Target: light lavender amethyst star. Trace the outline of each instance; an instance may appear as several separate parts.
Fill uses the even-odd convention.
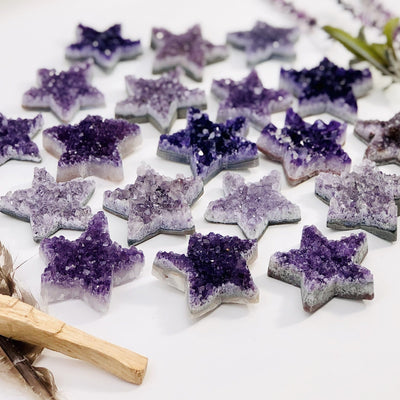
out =
[[[223,236],[213,233],[202,235],[197,233],[190,237],[187,255],[161,251],[157,253],[153,265],[153,274],[158,278],[165,281],[170,285],[187,293],[189,311],[196,317],[203,315],[213,310],[222,303],[253,303],[258,302],[259,292],[251,276],[248,265],[257,256],[257,240],[242,240],[237,237]]]
[[[272,255],[268,269],[268,275],[272,277],[301,288],[301,293],[304,311],[314,312],[336,296],[349,299],[374,299],[373,275],[369,270],[359,265],[367,253],[367,239],[365,233],[353,234],[338,240],[329,240],[314,226],[305,226],[303,230],[300,248],[291,250],[287,252],[278,252]]]
[[[274,170],[269,175],[265,176],[255,183],[246,184],[243,177],[238,174],[227,172],[223,178],[223,190],[226,197],[210,202],[206,210],[205,215],[206,220],[213,222],[237,224],[242,230],[248,239],[258,239],[264,232],[268,225],[297,222],[301,219],[299,206],[293,204],[280,194],[280,176],[278,172]]]
[[[53,177],[43,168],[35,168],[34,172],[34,176],[31,188],[9,192],[0,198],[0,211],[4,213],[21,219],[30,222],[32,230],[33,238],[37,242],[51,235],[59,229],[67,229],[82,230],[86,229],[88,222],[91,217],[91,209],[85,205],[91,196],[95,188],[95,182],[91,180],[76,179],[65,183],[57,183]]]
[[[30,89],[23,95],[22,104],[25,107],[35,109],[50,109],[61,120],[68,123],[81,108],[94,107],[104,105],[104,95],[97,89],[90,85],[93,63],[87,62],[74,65],[68,70],[57,73],[55,69],[39,69],[37,74],[38,86]]]
[[[365,152],[365,157],[379,164],[387,164],[394,163],[400,165],[400,113],[396,113],[392,118],[387,121],[373,120],[357,121],[354,130],[355,134],[368,144],[368,146]]]
[[[157,154],[169,160],[186,163],[190,164],[194,176],[199,176],[205,183],[224,169],[252,167],[258,165],[258,155],[256,145],[242,137],[247,133],[248,127],[245,117],[239,117],[233,120],[229,120],[224,124],[218,124],[210,121],[208,115],[202,113],[197,109],[191,108],[188,111],[186,128],[171,135],[161,135],[159,142]]]
[[[329,204],[329,209],[327,219],[327,226],[336,229],[355,229],[360,228],[386,240],[393,241],[397,240],[397,218],[399,210],[400,194],[400,176],[385,174],[377,169],[374,162],[365,159],[361,165],[354,168],[352,172],[344,172],[340,176],[322,172],[315,180],[315,193],[320,199]]]
[[[293,96],[284,90],[265,89],[256,71],[253,69],[248,76],[239,81],[234,81],[230,79],[213,80],[211,91],[221,102],[218,109],[217,117],[217,121],[221,122],[241,116],[245,117],[253,124],[256,129],[262,130],[270,121],[270,114],[288,109],[293,101]]]
[[[325,57],[318,66],[310,69],[303,69],[299,71],[293,69],[287,70],[281,68],[280,77],[280,88],[288,91],[298,98],[298,113],[303,117],[323,113],[329,113],[334,116],[352,123],[356,123],[358,106],[356,98],[363,96],[372,88],[372,79],[370,69],[359,70],[353,69],[346,69],[339,67]]]
[[[194,223],[189,206],[203,193],[203,185],[200,178],[186,178],[179,174],[175,179],[160,175],[148,166],[144,165],[138,168],[136,182],[123,188],[105,192],[103,205],[106,210],[128,219],[128,244],[138,244],[160,233],[189,234],[194,232]]]
[[[183,72],[182,68],[176,68],[164,74],[158,79],[149,79],[137,78],[131,75],[125,77],[127,91],[129,96],[127,99],[117,103],[115,110],[116,117],[120,117],[128,119],[133,122],[140,123],[150,121],[161,133],[168,133],[172,125],[176,118],[185,118],[188,107],[194,107],[202,109],[206,108],[206,96],[204,91],[199,89],[189,89],[180,83],[180,78]]]
[[[109,69],[113,67],[121,60],[133,59],[143,52],[142,51],[140,40],[134,40],[126,39],[121,36],[121,24],[116,24],[103,31],[98,31],[90,27],[79,24],[76,31],[77,41],[66,48],[66,57],[72,60],[79,60],[93,58],[98,65],[104,68]]]
[[[118,182],[123,179],[122,158],[130,154],[141,141],[140,127],[121,119],[104,119],[99,116],[88,116],[76,125],[61,125],[46,129],[43,133],[43,144],[46,150],[54,156],[59,157],[57,177],[57,181],[65,181],[79,176],[84,177],[92,175]]]
[[[4,115],[0,113],[0,166],[10,159],[40,162],[41,159],[37,145],[31,140],[39,131],[43,125],[43,118],[41,114],[32,119],[7,119]]]
[[[298,28],[280,28],[272,26],[264,22],[258,21],[250,31],[241,31],[228,33],[227,38],[227,42],[239,49],[245,50],[248,65],[253,65],[267,60],[274,56],[281,57],[291,57],[295,56],[294,44],[297,40],[299,36],[299,32]]]
[[[214,45],[210,42],[203,39],[200,25],[195,25],[182,34],[174,34],[163,28],[152,28],[151,45],[156,51],[153,67],[153,73],[159,73],[179,66],[183,68],[188,76],[197,81],[202,81],[204,67],[208,64],[224,60],[228,57],[228,51],[226,45]]]
[[[333,172],[338,174],[342,172],[350,170],[351,159],[341,147],[345,139],[346,124],[335,121],[330,121],[328,125],[321,120],[315,121],[312,125],[304,121],[290,108],[286,114],[285,124],[283,128],[279,130],[276,126],[271,123],[264,128],[257,142],[257,147],[271,159],[282,163],[283,169],[290,184],[295,185],[300,183],[316,175],[321,172]]]
[[[82,299],[97,311],[104,312],[108,310],[113,286],[118,286],[134,279],[140,274],[144,264],[144,257],[142,252],[133,247],[126,249],[122,248],[118,243],[112,241],[109,234],[107,220],[103,212],[98,212],[90,221],[87,229],[76,241],[71,241],[62,236],[43,240],[40,245],[40,252],[47,265],[41,277],[41,295],[48,303],[70,299]]]

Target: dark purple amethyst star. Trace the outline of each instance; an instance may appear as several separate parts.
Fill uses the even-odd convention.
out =
[[[79,24],[76,31],[77,41],[66,48],[66,57],[73,60],[79,60],[93,58],[98,65],[104,68],[112,68],[121,60],[125,60],[134,58],[142,53],[140,40],[134,41],[122,38],[121,33],[121,24],[116,24],[101,32],[89,27]]]
[[[218,110],[217,121],[222,122],[232,118],[243,116],[249,119],[256,129],[262,130],[270,121],[270,114],[281,111],[287,110],[293,101],[293,96],[284,90],[265,89],[256,71],[252,70],[247,77],[239,81],[234,81],[230,79],[213,80],[211,91],[221,102]]]
[[[200,178],[186,178],[179,176],[175,179],[168,178],[157,173],[148,166],[142,165],[137,172],[137,178],[134,184],[128,185],[123,189],[105,192],[103,205],[106,210],[128,219],[128,244],[138,244],[160,233],[190,234],[194,232],[194,222],[190,210],[190,205],[203,193],[203,184]]]
[[[173,161],[181,162],[190,164],[194,176],[199,176],[205,182],[209,180],[222,170],[232,168],[250,167],[258,165],[258,159],[257,148],[255,144],[245,139],[243,136],[247,131],[247,124],[244,117],[239,117],[233,120],[229,120],[224,124],[218,124],[210,121],[208,115],[202,113],[197,109],[192,108],[188,110],[187,125],[185,129],[170,135],[161,135],[158,147],[158,155]]]
[[[183,72],[182,68],[177,68],[164,74],[158,79],[141,79],[136,78],[132,75],[126,76],[126,86],[129,97],[125,100],[117,103],[115,111],[116,117],[122,117],[138,123],[150,121],[161,133],[168,133],[172,125],[176,118],[185,118],[188,107],[194,107],[204,109],[206,106],[206,96],[204,91],[199,89],[189,89],[181,84],[179,80]]]
[[[268,176],[264,176],[259,182],[246,184],[243,177],[238,174],[230,173],[226,173],[223,178],[223,188],[225,197],[209,203],[205,213],[206,220],[213,222],[238,224],[248,239],[258,239],[264,232],[268,225],[295,222],[300,221],[300,209],[280,194],[280,176],[278,172],[274,170]]]
[[[200,25],[195,25],[182,34],[176,35],[163,28],[152,28],[151,47],[156,50],[155,59],[153,65],[153,73],[159,73],[179,66],[183,68],[189,77],[197,81],[201,81],[203,77],[203,69],[208,64],[224,60],[228,57],[228,51],[225,45],[214,45],[210,42],[203,39]]]
[[[302,117],[326,112],[351,123],[355,123],[357,116],[357,103],[356,98],[365,95],[372,87],[372,79],[370,69],[359,70],[351,69],[345,69],[337,66],[325,57],[318,66],[314,68],[297,71],[293,69],[289,70],[281,69],[280,78],[280,88],[284,89],[288,91],[299,99],[298,112]]]
[[[33,181],[31,188],[9,192],[0,198],[0,211],[23,220],[30,221],[34,241],[39,241],[51,235],[58,230],[63,228],[67,229],[82,230],[86,229],[89,220],[92,214],[90,208],[84,206],[91,196],[95,188],[95,182],[91,180],[76,179],[68,182],[61,183],[57,183],[53,177],[43,168],[35,168]]]
[[[315,180],[315,193],[320,199],[329,204],[329,209],[327,219],[327,226],[336,229],[354,229],[361,228],[386,240],[393,241],[397,240],[397,217],[399,212],[400,194],[400,176],[385,174],[377,169],[374,163],[365,158],[362,164],[354,168],[352,172],[344,172],[339,176],[334,174],[322,173]]]
[[[69,122],[79,110],[81,108],[93,107],[104,105],[104,95],[97,89],[90,85],[92,74],[92,62],[87,62],[74,65],[68,70],[57,73],[54,69],[39,69],[37,75],[38,83],[38,87],[32,88],[23,95],[22,105],[27,108],[40,109],[44,108],[52,110],[56,116],[65,122]]]
[[[394,163],[400,165],[400,113],[398,113],[387,121],[373,120],[357,121],[354,129],[354,133],[367,143],[369,143],[365,153],[366,158],[379,164],[387,164]]]
[[[136,125],[120,119],[104,119],[99,116],[88,116],[77,125],[61,125],[46,129],[43,133],[43,144],[46,150],[56,157],[60,157],[58,164],[57,181],[65,181],[79,176],[84,177],[92,175],[118,182],[123,179],[122,158],[132,152],[135,147],[141,141],[140,128]]]
[[[277,161],[281,162],[285,173],[290,184],[295,185],[300,183],[323,171],[326,172],[333,172],[339,174],[350,169],[351,160],[341,147],[345,139],[346,124],[339,123],[338,121],[331,121],[327,125],[321,120],[315,121],[312,125],[305,122],[291,108],[286,113],[285,126],[280,130],[271,123],[264,128],[257,142],[258,148],[270,158]]]
[[[190,237],[187,255],[170,252],[158,252],[153,263],[153,274],[158,278],[164,280],[172,286],[187,293],[189,310],[194,316],[200,316],[211,311],[223,303],[253,303],[258,302],[258,290],[254,283],[247,265],[256,257],[257,249],[257,240],[242,240],[237,237],[223,236],[213,233],[207,235],[195,234]]]
[[[39,162],[41,159],[37,145],[31,140],[43,126],[43,118],[41,114],[37,115],[34,119],[7,119],[4,115],[0,113],[0,165],[11,159],[32,161]]]
[[[295,55],[294,44],[297,40],[299,36],[299,30],[296,28],[277,28],[261,21],[257,21],[253,28],[248,31],[241,31],[228,33],[227,38],[227,42],[237,48],[245,50],[248,64],[253,65],[265,61],[274,56],[283,57],[292,57]]]
[[[109,307],[111,296],[112,287],[123,284],[136,278],[140,273],[144,264],[144,257],[142,252],[133,247],[125,249],[111,239],[109,234],[107,220],[103,212],[98,212],[91,220],[87,229],[77,240],[71,241],[62,236],[43,240],[40,245],[40,252],[47,265],[41,277],[41,295],[48,303],[70,299],[80,298],[86,302],[93,308],[100,312],[105,312]]]
[[[365,233],[353,234],[338,240],[327,240],[315,226],[305,226],[303,230],[300,248],[291,250],[287,253],[279,252],[273,254],[269,262],[268,275],[272,277],[301,288],[301,293],[304,311],[314,312],[336,296],[351,299],[374,299],[373,276],[369,270],[359,265],[367,253],[367,241]]]

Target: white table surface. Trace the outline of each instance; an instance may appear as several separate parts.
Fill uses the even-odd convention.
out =
[[[74,300],[48,305],[49,313],[85,331],[149,357],[148,370],[142,386],[132,385],[79,361],[45,350],[38,364],[51,369],[61,392],[66,399],[218,399],[266,398],[271,399],[397,399],[400,391],[399,375],[400,371],[400,289],[399,242],[390,243],[367,233],[369,250],[363,264],[373,272],[375,281],[375,298],[372,302],[334,299],[312,316],[303,311],[298,288],[267,277],[267,265],[272,252],[298,247],[303,226],[314,224],[332,240],[350,233],[326,228],[327,206],[314,196],[314,179],[292,188],[282,179],[282,194],[301,207],[302,219],[298,224],[269,227],[259,242],[259,255],[251,270],[260,291],[260,303],[251,305],[223,305],[200,320],[193,319],[187,310],[185,295],[152,276],[151,267],[156,252],[162,249],[182,253],[186,251],[188,237],[160,235],[138,246],[145,253],[145,268],[137,280],[114,289],[110,309],[105,315],[98,314],[82,301]],[[155,1],[0,0],[0,111],[9,118],[32,117],[37,113],[20,108],[22,93],[35,84],[37,68],[65,69],[70,65],[64,58],[64,48],[75,40],[75,27],[80,22],[101,30],[115,23],[122,23],[124,37],[141,39],[145,53],[136,60],[120,63],[109,75],[96,67],[92,83],[106,94],[106,106],[88,112],[112,118],[116,102],[125,98],[124,76],[130,74],[150,78],[154,53],[149,47],[152,26],[166,27],[179,34],[197,22],[201,24],[204,37],[216,43],[224,43],[226,32],[250,29],[257,19],[288,27],[294,22],[263,0],[229,0],[193,2],[180,0]],[[18,270],[16,277],[36,295],[40,296],[40,278],[44,265],[38,254],[38,245],[33,241],[28,223],[0,214],[0,240],[13,254]],[[266,87],[277,88],[280,66],[300,68],[316,66],[324,55],[340,65],[346,66],[351,56],[342,48],[317,30],[303,33],[297,44],[297,57],[292,63],[275,60],[259,64],[256,68]],[[94,212],[102,209],[102,192],[134,182],[138,165],[144,160],[165,175],[190,174],[189,166],[169,162],[155,155],[159,134],[151,124],[141,124],[143,143],[133,154],[123,160],[125,180],[118,184],[96,178],[96,191],[89,204]],[[400,109],[400,84],[384,89],[389,81],[373,70],[374,88],[368,96],[359,100],[359,117],[387,119]],[[43,159],[41,163],[10,161],[0,167],[0,193],[30,187],[35,166],[45,167],[55,177],[57,160],[43,150],[41,133],[35,137]],[[203,82],[199,84],[185,77],[181,81],[191,88],[200,87],[206,90],[210,118],[215,119],[218,102],[209,94],[212,78],[243,78],[249,72],[242,52],[231,48],[229,60],[206,67]],[[222,173],[206,185],[204,194],[192,208],[197,231],[205,234],[211,231],[244,237],[237,226],[207,223],[203,217],[208,202],[222,195]],[[332,0],[311,1],[296,2],[324,23],[345,27],[355,33],[359,25]],[[345,147],[355,165],[360,163],[366,146],[353,135],[353,126],[349,124]],[[248,180],[255,181],[273,169],[282,170],[280,164],[269,162],[261,153],[259,167],[239,172]],[[112,239],[126,246],[127,221],[107,213]],[[30,398],[0,375],[1,398],[10,400]],[[51,112],[44,112],[45,128],[60,124]],[[81,233],[63,230],[57,233],[75,240]],[[273,123],[282,126],[284,112],[272,116]],[[89,113],[80,110],[71,123],[77,123]],[[381,167],[386,172],[400,173],[399,166]],[[173,131],[183,128],[186,121],[180,120],[173,125]],[[260,133],[251,128],[249,138],[255,141]],[[396,1],[384,2],[396,12]],[[329,115],[320,115],[327,122]]]

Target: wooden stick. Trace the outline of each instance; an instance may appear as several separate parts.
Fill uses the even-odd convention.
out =
[[[147,358],[143,356],[90,335],[59,320],[15,298],[0,294],[0,335],[13,339],[41,346],[90,363],[111,373],[129,382],[141,385],[147,366]]]

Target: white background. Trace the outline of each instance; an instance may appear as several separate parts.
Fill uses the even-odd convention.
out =
[[[320,399],[348,398],[361,399],[397,399],[400,392],[399,374],[400,296],[399,242],[390,243],[367,233],[369,252],[362,264],[373,272],[375,281],[375,300],[369,301],[333,300],[311,316],[303,311],[298,288],[267,277],[267,265],[272,252],[298,247],[303,225],[314,224],[332,240],[349,233],[326,229],[327,206],[314,196],[314,178],[296,187],[289,187],[283,178],[282,193],[301,207],[302,219],[298,224],[269,227],[259,242],[259,255],[251,270],[260,291],[260,303],[251,305],[223,305],[198,321],[189,316],[184,294],[151,276],[152,261],[158,250],[186,252],[188,237],[160,235],[138,246],[145,254],[145,268],[137,280],[114,289],[110,310],[103,316],[78,299],[49,305],[49,313],[85,331],[149,357],[148,370],[142,386],[132,385],[79,361],[45,350],[38,364],[51,369],[65,399],[215,399],[219,398]],[[250,29],[257,19],[283,26],[291,26],[293,21],[275,9],[267,0],[229,0],[192,2],[180,0],[155,1],[0,0],[0,111],[10,118],[35,116],[36,112],[23,110],[20,105],[23,92],[34,85],[38,67],[65,69],[70,65],[64,58],[64,48],[75,40],[75,27],[81,22],[102,31],[114,23],[122,23],[124,37],[142,40],[144,54],[136,60],[120,63],[109,75],[96,67],[93,82],[106,96],[106,106],[88,112],[112,118],[116,102],[125,98],[124,76],[130,74],[150,79],[154,53],[149,47],[152,26],[166,27],[179,34],[197,22],[201,24],[204,37],[216,43],[224,43],[226,32]],[[34,243],[28,223],[0,214],[0,239],[14,256],[16,265],[22,264],[17,273],[18,279],[40,297],[40,276],[45,266],[38,255],[38,244]],[[350,55],[318,30],[303,32],[297,46],[297,57],[293,62],[271,61],[258,65],[257,70],[266,87],[277,88],[280,66],[300,68],[313,67],[326,55],[339,65],[347,66]],[[123,186],[135,180],[137,166],[144,160],[165,175],[190,174],[189,166],[169,162],[156,156],[159,133],[149,124],[143,124],[142,128],[143,142],[124,162],[125,180],[118,184],[96,178],[96,191],[89,203],[94,213],[101,209],[104,190]],[[359,101],[359,117],[387,119],[400,109],[400,84],[384,89],[389,81],[373,70],[374,88],[369,95]],[[39,146],[43,160],[40,164],[10,161],[0,167],[0,193],[30,187],[34,166],[44,166],[55,177],[57,160],[43,150],[41,132],[34,139]],[[185,77],[182,82],[191,88],[200,87],[206,90],[210,117],[215,119],[218,102],[209,94],[212,78],[243,78],[249,72],[242,52],[231,49],[229,59],[206,68],[203,82],[199,84]],[[203,217],[208,202],[221,196],[222,173],[206,185],[204,195],[192,208],[197,231],[205,234],[211,231],[244,237],[237,226],[207,223]],[[329,23],[356,32],[359,25],[332,0],[318,1],[297,1],[322,24]],[[356,165],[361,162],[366,146],[353,135],[353,126],[349,124],[345,148]],[[260,166],[239,172],[248,180],[255,181],[273,169],[282,170],[280,164],[270,162],[260,153]],[[107,213],[112,239],[126,246],[127,221]],[[1,398],[13,400],[30,397],[0,377]],[[52,113],[44,112],[45,128],[60,124]],[[58,233],[75,240],[81,233],[63,230]],[[284,112],[272,116],[273,123],[282,126]],[[77,123],[89,113],[81,110],[71,123]],[[386,172],[400,173],[399,166],[381,167]],[[178,120],[171,131],[183,128],[186,121]],[[252,129],[248,137],[255,142],[259,133]],[[395,12],[397,7],[394,1],[384,3]],[[322,114],[327,122],[331,117]]]

